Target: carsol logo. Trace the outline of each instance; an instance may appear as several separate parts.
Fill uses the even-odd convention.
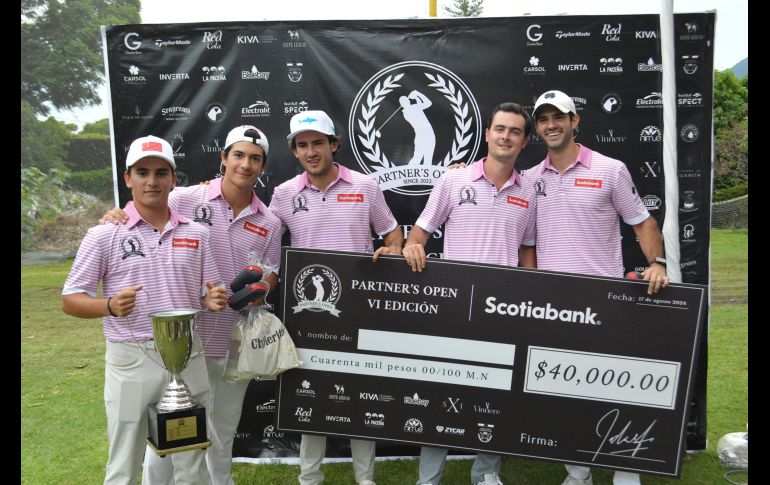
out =
[[[349,117],[349,131],[353,153],[363,172],[377,178],[381,189],[412,196],[428,194],[437,178],[452,164],[457,162],[472,163],[482,140],[481,117],[476,98],[461,78],[444,67],[429,62],[407,61],[386,67],[374,75],[362,86],[353,103]]]

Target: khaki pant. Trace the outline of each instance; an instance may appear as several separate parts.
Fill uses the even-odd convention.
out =
[[[109,448],[109,454],[104,484],[136,485],[146,445],[145,439],[148,435],[148,419],[147,406],[159,400],[168,381],[168,372],[155,362],[162,363],[152,341],[139,343],[117,343],[108,341],[106,345],[104,398],[106,407]],[[164,459],[173,463],[173,474],[177,485],[195,484],[208,485],[210,481],[205,461],[205,451],[197,450],[169,455]],[[189,367],[182,373],[182,377],[200,402],[207,402],[209,386],[203,358],[191,362]],[[139,347],[143,347],[156,362],[152,361]]]
[[[299,476],[300,485],[323,485],[324,474],[321,470],[321,464],[325,455],[326,447],[326,436],[302,434],[300,450],[300,464],[301,472]],[[359,483],[364,480],[374,480],[375,448],[375,442],[362,440],[351,439],[350,441],[355,480]]]

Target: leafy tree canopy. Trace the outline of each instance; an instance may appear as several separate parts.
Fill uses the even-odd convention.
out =
[[[51,117],[42,122],[38,120],[31,105],[22,99],[21,104],[21,167],[37,167],[42,170],[47,170],[52,168],[63,169],[65,160],[67,156],[68,141],[77,129],[76,125],[63,123]]]
[[[717,133],[721,130],[729,127],[746,119],[748,111],[748,76],[739,80],[731,70],[715,71],[714,88],[714,116],[715,130]]]
[[[103,81],[103,67],[100,25],[140,23],[140,0],[21,0],[21,97],[36,114],[48,115],[52,107],[65,110],[97,104],[101,101],[96,91]]]
[[[453,5],[444,7],[444,11],[449,15],[453,17],[477,17],[483,12],[483,0],[454,0]]]
[[[109,120],[105,117],[104,119],[96,121],[92,123],[88,123],[84,125],[82,129],[79,133],[79,135],[88,134],[94,134],[105,135],[109,136],[110,133],[109,128]]]

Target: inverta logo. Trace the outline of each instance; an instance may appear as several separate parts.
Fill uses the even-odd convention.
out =
[[[265,228],[246,221],[243,227],[248,231],[254,233],[260,236],[265,237],[269,234],[269,230]]]
[[[586,179],[576,178],[575,181],[575,186],[583,187],[602,188],[602,180],[594,179]]]
[[[590,307],[586,307],[585,311],[575,310],[561,310],[552,307],[548,302],[545,307],[537,306],[533,307],[531,301],[518,303],[496,303],[497,298],[492,296],[486,299],[486,304],[485,313],[496,313],[502,315],[516,316],[546,320],[557,320],[566,322],[592,324],[593,325],[600,325],[601,321],[596,320],[597,314],[592,312]]]
[[[337,202],[347,202],[364,203],[364,194],[337,194]]]
[[[199,249],[199,240],[195,239],[185,238],[172,238],[172,247],[177,248],[177,247],[195,249]]]
[[[512,196],[508,196],[507,199],[507,203],[525,208],[528,208],[529,204],[528,200],[521,198]]]

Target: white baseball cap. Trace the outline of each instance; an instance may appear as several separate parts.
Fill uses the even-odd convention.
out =
[[[136,139],[132,142],[129,148],[126,159],[126,170],[140,160],[147,157],[158,157],[168,162],[175,171],[176,166],[171,145],[165,139],[150,135]]]
[[[244,141],[253,143],[263,148],[265,157],[267,157],[269,149],[269,144],[267,138],[263,132],[257,128],[251,125],[241,125],[231,130],[228,134],[225,143],[224,151],[226,150],[235,143]],[[253,133],[249,131],[253,129]]]
[[[333,122],[325,112],[317,110],[306,111],[295,114],[290,121],[290,135],[287,136],[287,140],[292,140],[297,134],[308,131],[316,131],[326,135],[335,135],[335,131]]]
[[[566,93],[556,90],[552,90],[544,93],[537,99],[533,112],[533,116],[537,112],[538,108],[544,105],[551,105],[558,109],[562,113],[571,113],[576,114],[576,109],[573,101]]]

